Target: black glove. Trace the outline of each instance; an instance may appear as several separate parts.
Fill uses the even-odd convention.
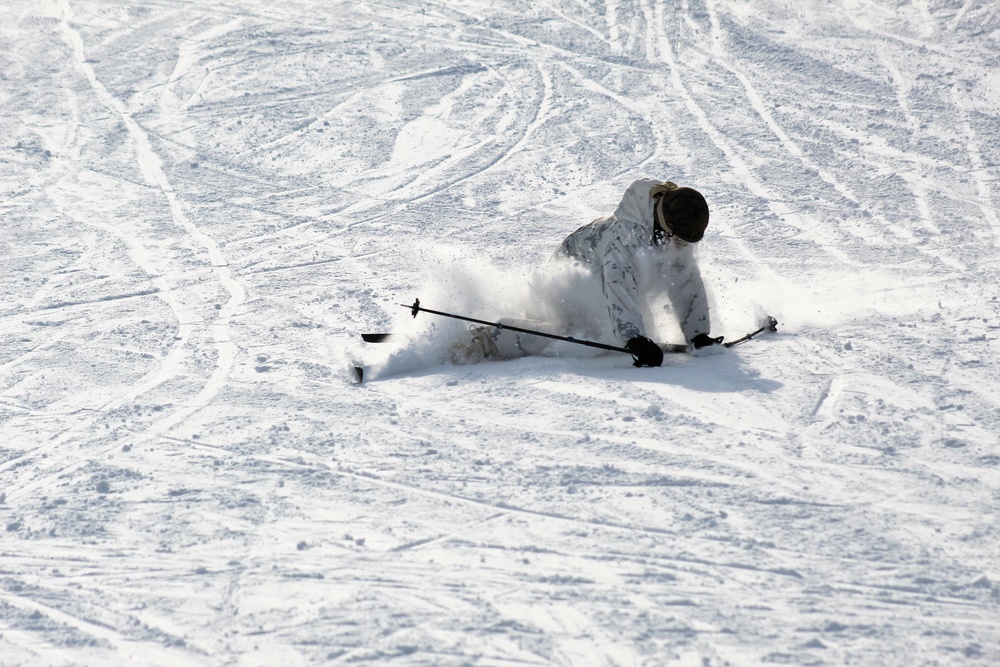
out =
[[[663,353],[658,345],[648,338],[640,336],[630,339],[625,346],[634,358],[634,367],[646,366],[657,367],[661,366],[663,359]]]
[[[691,341],[691,343],[695,349],[700,349],[708,346],[720,344],[724,341],[724,336],[713,338],[704,333],[698,333]]]

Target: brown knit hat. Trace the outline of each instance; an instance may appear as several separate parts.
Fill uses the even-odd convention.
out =
[[[702,239],[709,220],[709,210],[705,198],[696,190],[686,187],[680,187],[665,192],[659,197],[659,201],[656,207],[656,217],[659,225],[680,239],[689,243],[697,243]]]

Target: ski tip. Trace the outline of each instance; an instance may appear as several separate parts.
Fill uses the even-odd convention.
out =
[[[352,381],[357,384],[360,384],[364,382],[365,371],[363,366],[356,362],[349,362],[347,366],[348,373]]]
[[[391,340],[393,336],[391,333],[363,333],[361,335],[363,342],[374,343],[378,343],[387,342]]]

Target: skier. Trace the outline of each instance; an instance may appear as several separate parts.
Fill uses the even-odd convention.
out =
[[[709,220],[709,209],[704,197],[696,190],[667,181],[636,180],[628,187],[613,214],[592,221],[571,234],[562,242],[553,259],[567,261],[586,270],[600,282],[613,334],[636,358],[638,364],[658,366],[662,361],[662,351],[648,336],[642,312],[649,295],[660,291],[666,294],[686,340],[693,350],[721,343],[723,339],[710,337],[710,316],[706,293],[694,253],[694,245],[701,241]],[[578,313],[562,313],[562,327],[524,320],[500,321],[501,327],[478,327],[470,329],[472,340],[455,348],[452,357],[459,364],[488,358],[513,358],[530,354],[544,354],[549,344],[547,339],[505,330],[502,325],[507,324],[551,332],[555,328],[579,326]]]

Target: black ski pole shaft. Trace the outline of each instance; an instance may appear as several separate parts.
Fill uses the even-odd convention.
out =
[[[751,339],[761,333],[766,331],[773,332],[777,330],[778,323],[776,319],[768,315],[766,325],[736,340],[724,343],[723,342],[724,347],[731,347]]]
[[[402,307],[409,308],[414,318],[420,312],[424,312],[479,324],[496,327],[513,331],[572,343],[607,350],[632,354],[627,348],[614,346],[596,342],[578,339],[573,337],[563,336],[512,326],[505,325],[498,323],[440,311],[425,308],[420,305],[419,298],[412,305],[400,304]]]

